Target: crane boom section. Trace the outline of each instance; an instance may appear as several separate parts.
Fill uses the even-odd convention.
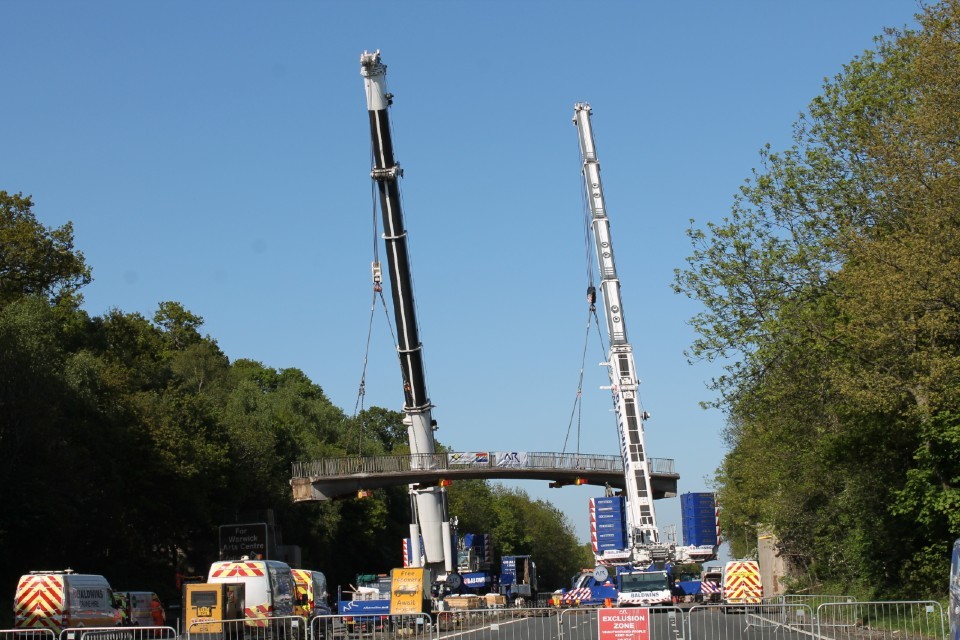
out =
[[[386,67],[375,54],[365,54],[360,67],[365,80],[373,153],[373,166],[371,176],[377,184],[383,214],[384,238],[387,250],[398,344],[403,370],[406,411],[428,409],[430,404],[427,394],[422,355],[422,346],[419,339],[403,215],[400,204],[399,183],[402,171],[395,161],[387,108],[389,102],[385,90]],[[429,451],[413,451],[417,453],[433,453],[432,433],[429,439]]]
[[[377,50],[373,53],[364,52],[361,56],[361,74],[364,78],[373,154],[372,178],[378,186],[398,342],[397,346],[402,370],[406,420],[413,468],[425,468],[428,457],[419,454],[433,454],[435,450],[431,403],[427,395],[421,343],[419,337],[405,229],[399,187],[402,171],[394,156],[388,110],[392,96],[386,92],[386,69]],[[449,545],[444,543],[444,495],[438,487],[411,490],[415,497],[414,517],[419,523],[419,531],[423,538],[423,552],[427,565],[441,568],[449,565]]]
[[[643,422],[647,415],[640,413],[637,390],[638,384],[632,347],[628,340],[609,224],[600,176],[600,171],[591,124],[591,109],[589,104],[577,103],[573,120],[578,129],[582,158],[582,172],[586,197],[591,212],[592,226],[601,280],[601,289],[610,344],[607,364],[625,474],[626,517],[633,561],[648,562],[652,559],[658,559],[668,551],[660,542],[654,507],[648,460],[645,449]]]

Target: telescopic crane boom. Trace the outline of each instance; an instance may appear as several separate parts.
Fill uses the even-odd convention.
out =
[[[610,231],[591,123],[591,106],[585,103],[577,103],[574,108],[574,123],[578,128],[582,159],[582,172],[586,197],[592,218],[592,226],[600,272],[603,303],[610,344],[607,365],[625,475],[625,503],[630,561],[638,566],[670,559],[670,548],[660,542],[654,507],[648,458],[645,448],[643,422],[650,415],[640,411],[637,390],[638,385],[633,350],[628,340]]]
[[[364,52],[361,56],[361,74],[364,79],[373,153],[372,177],[379,191],[390,279],[405,400],[404,406],[413,468],[429,468],[434,453],[435,445],[433,434],[432,405],[427,395],[422,348],[420,343],[399,187],[402,170],[394,158],[388,109],[392,102],[392,94],[386,93],[386,66],[381,62],[379,50],[372,53]],[[422,534],[424,565],[433,572],[433,580],[453,570],[452,547],[444,490],[440,487],[416,488],[411,484],[411,506],[413,513],[411,528],[414,564],[419,565],[421,554],[417,548]]]

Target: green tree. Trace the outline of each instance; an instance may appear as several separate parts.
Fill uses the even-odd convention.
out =
[[[689,232],[695,249],[686,269],[676,273],[675,289],[701,301],[706,309],[692,320],[699,334],[689,353],[694,358],[730,358],[725,374],[715,381],[716,403],[730,412],[726,434],[729,451],[717,475],[725,529],[735,533],[762,524],[773,528],[794,564],[806,570],[806,578],[918,597],[936,593],[945,585],[947,542],[960,534],[956,480],[960,475],[960,462],[953,446],[958,441],[960,282],[960,196],[957,105],[960,100],[960,2],[948,0],[923,9],[916,32],[891,30],[830,81],[795,127],[795,144],[784,152],[762,151],[762,167],[743,187],[725,221]]]
[[[73,249],[73,225],[69,222],[58,228],[50,229],[38,222],[32,210],[33,203],[30,197],[0,190],[0,307],[24,295],[39,295],[59,304],[78,305],[81,300],[77,293],[80,288],[90,282],[90,269],[86,266],[82,253]]]

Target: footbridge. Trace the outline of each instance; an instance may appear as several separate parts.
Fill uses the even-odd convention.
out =
[[[622,459],[618,456],[564,453],[530,452],[447,452],[432,454],[334,457],[307,462],[294,462],[291,483],[295,502],[334,500],[358,496],[361,492],[395,485],[445,486],[458,479],[516,479],[549,481],[552,488],[573,485],[595,485],[624,490],[625,478]],[[672,459],[650,458],[648,462],[654,499],[676,496],[679,477]]]

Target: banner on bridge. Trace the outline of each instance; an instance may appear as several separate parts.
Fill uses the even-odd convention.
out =
[[[527,457],[527,452],[494,452],[493,454],[495,458],[495,466],[500,467],[508,467],[515,468],[526,467],[528,462]]]
[[[490,456],[489,452],[455,452],[453,453],[448,453],[448,465],[473,466],[489,466]]]

